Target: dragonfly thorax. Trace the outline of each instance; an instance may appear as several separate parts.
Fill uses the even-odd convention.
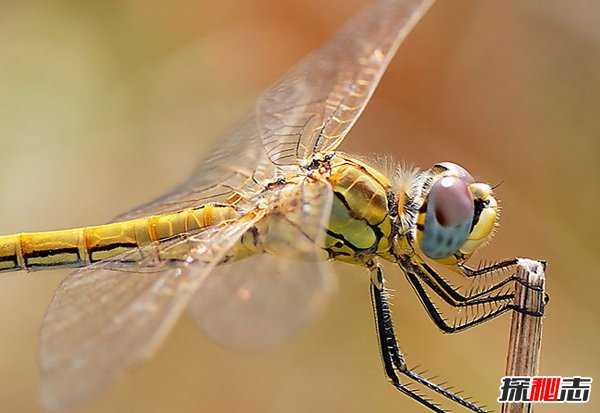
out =
[[[360,161],[341,153],[337,153],[330,159],[330,171],[328,179],[334,193],[330,219],[328,224],[325,248],[331,258],[344,261],[364,263],[376,255],[385,256],[390,254],[390,246],[394,231],[393,219],[389,211],[390,205],[394,196],[391,190],[388,178],[373,168]]]

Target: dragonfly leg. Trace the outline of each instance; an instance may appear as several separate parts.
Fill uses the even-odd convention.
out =
[[[539,288],[528,284],[512,273],[499,281],[465,294],[462,293],[456,288],[451,285],[429,265],[423,262],[415,262],[407,259],[400,262],[401,267],[405,273],[411,273],[417,276],[441,298],[449,304],[456,307],[489,302],[492,293],[498,292],[490,301],[497,301],[500,299],[510,299],[514,298],[514,287],[505,292],[501,292],[502,287],[515,282],[520,284],[533,291],[543,292]],[[463,265],[459,267],[464,275],[468,277],[489,276],[500,273],[507,270],[512,267],[516,267],[518,263],[518,259],[510,259],[476,270],[472,269]],[[545,301],[550,300],[546,294]]]
[[[491,273],[500,270],[518,265],[519,259],[517,258],[510,258],[492,264],[483,266],[480,268],[475,269],[468,266],[464,264],[460,264],[459,267],[462,271],[465,276],[470,277],[474,277]],[[544,271],[546,268],[546,261],[541,261]]]
[[[379,342],[381,356],[385,372],[392,384],[401,392],[435,412],[446,412],[446,410],[416,391],[401,383],[397,373],[399,373],[413,381],[474,412],[485,413],[484,409],[472,403],[434,383],[430,380],[409,369],[398,344],[392,318],[389,302],[389,296],[385,288],[385,282],[381,266],[375,262],[370,266],[371,274],[371,296]]]
[[[532,312],[520,307],[515,301],[514,283],[521,283],[533,294],[543,294],[543,306],[548,301],[548,297],[539,288],[525,284],[521,279],[512,274],[497,282],[478,291],[467,294],[462,294],[429,266],[424,263],[405,263],[407,277],[434,323],[443,331],[449,333],[457,332],[482,323],[496,317],[509,310],[517,311],[532,316],[543,316],[543,309],[539,312]],[[480,313],[474,313],[459,322],[460,312],[455,315],[452,321],[447,320],[436,307],[425,289],[425,285],[452,307],[462,307],[478,309],[485,309]],[[517,259],[504,261],[478,270],[470,270],[469,276],[476,276],[488,274],[517,265]]]

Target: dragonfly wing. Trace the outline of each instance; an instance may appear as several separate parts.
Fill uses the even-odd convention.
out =
[[[201,163],[187,180],[172,191],[154,200],[116,217],[113,222],[122,221],[152,215],[164,214],[178,211],[211,202],[220,202],[233,197],[238,197],[242,201],[252,196],[262,189],[261,183],[268,180],[274,180],[277,173],[276,169],[266,156],[261,140],[256,117],[251,114],[221,140],[217,144],[207,158]]]
[[[434,0],[381,0],[375,2],[356,16],[323,47],[309,55],[269,90],[258,101],[256,109],[264,146],[271,161],[278,165],[295,164],[317,152],[331,151],[337,148],[360,115],[367,104],[397,48]]]
[[[243,218],[236,224],[220,228],[210,228],[184,238],[173,240],[162,247],[160,251],[167,252],[170,248],[179,249],[182,242],[188,242],[190,254],[186,260],[176,263],[157,260],[152,246],[123,254],[118,261],[104,261],[74,272],[62,282],[51,302],[42,325],[40,341],[40,363],[42,371],[40,393],[44,405],[51,410],[66,410],[107,387],[122,371],[152,355],[168,333],[194,293],[211,270],[238,239],[264,215],[258,212],[253,218]],[[127,262],[130,254],[141,253],[148,258],[136,263]]]
[[[288,184],[274,192],[279,199],[271,201],[277,206],[270,213],[267,227],[263,229],[264,234],[263,247],[268,254],[285,256],[294,259],[323,260],[329,257],[322,248],[325,244],[326,230],[329,223],[333,198],[333,191],[328,181],[300,175],[298,182]]]
[[[298,184],[282,189],[279,193],[282,198],[278,207],[268,216],[268,227],[261,228],[262,233],[258,234],[265,253],[221,266],[211,273],[195,294],[189,306],[189,310],[196,321],[209,336],[224,345],[240,350],[261,350],[281,343],[292,334],[308,324],[320,313],[329,297],[335,290],[336,284],[325,251],[321,248],[324,244],[325,229],[329,219],[333,193],[327,181],[312,181],[308,177]]]
[[[174,190],[157,199],[118,216],[114,222],[156,214],[169,213],[211,202],[217,202],[241,195],[250,196],[256,193],[264,182],[275,180],[282,173],[276,166],[297,165],[314,153],[335,150],[364,109],[397,48],[429,6],[433,0],[379,0],[355,17],[322,48],[308,56],[262,96],[249,116],[221,140],[188,180]]]
[[[335,278],[331,272],[331,263],[296,260],[284,257],[262,254],[219,267],[212,272],[194,296],[188,308],[195,321],[213,340],[229,348],[241,351],[254,351],[267,349],[282,343],[291,335],[311,323],[323,310],[330,296],[336,289]]]

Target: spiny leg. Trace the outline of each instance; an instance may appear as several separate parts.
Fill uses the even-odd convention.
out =
[[[371,296],[373,305],[382,360],[386,374],[397,389],[435,412],[442,412],[446,411],[428,399],[401,383],[396,372],[400,372],[401,374],[422,385],[474,412],[485,413],[482,408],[447,390],[409,369],[399,348],[391,314],[388,295],[385,289],[385,282],[381,267],[376,263],[371,263]]]
[[[487,265],[481,267],[476,269],[470,267],[464,264],[459,265],[464,275],[468,277],[473,277],[496,271],[509,267],[513,267],[519,264],[519,258],[511,258]],[[545,272],[546,269],[546,261],[541,259],[541,263]]]
[[[472,268],[463,263],[458,265],[458,267],[463,275],[470,278],[490,276],[494,274],[501,273],[511,268],[515,269],[515,268],[520,265],[521,258],[513,258],[505,259],[497,262],[489,263],[478,268]],[[543,292],[543,289],[529,284],[514,273],[512,273],[502,281],[474,295],[470,295],[469,299],[484,295],[510,282],[519,283],[529,290]],[[544,271],[546,268],[546,261],[540,261]],[[545,295],[545,301],[549,301],[549,297]]]
[[[479,298],[470,302],[461,303],[455,307],[470,307],[479,306],[487,304],[491,306],[496,305],[497,307],[480,315],[476,316],[471,319],[467,319],[463,322],[457,322],[458,314],[455,315],[454,321],[450,323],[444,318],[427,293],[423,284],[424,280],[412,273],[406,272],[407,277],[432,320],[441,330],[447,333],[455,333],[482,323],[496,317],[509,310],[517,311],[532,316],[542,316],[544,312],[531,312],[521,308],[513,302],[509,301],[514,299],[514,294],[510,294]],[[432,290],[437,293],[435,289]]]
[[[502,288],[507,285],[515,282],[520,283],[529,289],[539,291],[538,288],[525,284],[521,279],[512,274],[494,284],[485,287],[479,291],[463,294],[456,288],[451,285],[431,267],[425,263],[420,261],[415,261],[409,257],[404,257],[400,262],[401,266],[405,272],[415,274],[441,298],[453,307],[470,306],[476,304],[492,303],[504,300],[510,300],[514,298],[514,288],[509,292],[501,293]],[[470,277],[485,276],[518,265],[518,259],[510,259],[475,270],[465,266],[460,266],[461,271],[465,276]],[[495,292],[500,292],[495,295],[490,295]]]

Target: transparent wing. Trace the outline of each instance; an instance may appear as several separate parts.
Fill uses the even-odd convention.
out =
[[[188,308],[194,319],[207,334],[217,342],[235,350],[246,351],[264,350],[285,342],[289,336],[311,323],[322,311],[336,287],[335,278],[331,272],[331,263],[296,260],[283,257],[263,254],[219,267],[212,272],[192,299]]]
[[[265,226],[261,228],[261,241],[263,249],[269,254],[284,256],[289,258],[311,260],[315,259],[323,260],[329,258],[323,249],[326,232],[330,217],[333,198],[333,191],[328,181],[306,176],[300,176],[296,178],[300,182],[294,182],[285,185],[274,193],[278,198],[271,201],[276,206],[270,214]]]
[[[262,182],[269,180],[274,180],[279,170],[267,159],[260,137],[257,121],[255,115],[250,115],[221,140],[217,144],[207,158],[198,166],[189,179],[172,191],[154,200],[116,217],[113,221],[115,222],[152,215],[174,212],[211,202],[219,202],[229,199],[238,199],[241,203],[263,189]]]
[[[140,251],[122,254],[117,261],[101,262],[75,272],[63,281],[52,300],[42,325],[40,341],[40,363],[42,371],[40,393],[43,404],[51,410],[67,410],[107,387],[123,370],[150,356],[162,342],[193,294],[211,270],[238,239],[265,214],[259,211],[251,218],[243,218],[233,225],[209,228],[186,238],[176,239],[162,245],[161,251],[167,253],[171,249],[180,249],[185,242],[190,255],[176,263],[157,260],[154,246],[145,247],[141,252],[147,257],[143,262],[127,263],[130,254],[138,255]]]
[[[265,253],[221,266],[211,273],[195,294],[189,306],[189,310],[196,321],[213,339],[229,347],[241,350],[258,350],[268,348],[283,342],[292,334],[308,324],[320,313],[336,285],[329,263],[323,261],[328,258],[322,247],[324,243],[325,230],[330,214],[333,193],[327,181],[313,181],[307,178],[303,182],[283,189],[279,194],[282,198],[278,208],[271,213],[267,222],[253,238],[251,242],[261,245]]]
[[[323,47],[308,56],[261,97],[256,107],[263,143],[270,159],[278,165],[295,164],[319,151],[329,151],[337,148],[366,106],[387,66],[400,44],[434,0],[381,0],[375,2],[356,16]]]
[[[328,43],[302,61],[259,99],[253,113],[222,139],[187,181],[164,196],[116,217],[114,222],[154,214],[168,213],[210,202],[217,202],[241,195],[248,197],[256,193],[265,181],[273,181],[282,173],[275,165],[296,165],[316,152],[333,150],[339,145],[367,104],[396,49],[434,0],[379,0],[356,16]]]

